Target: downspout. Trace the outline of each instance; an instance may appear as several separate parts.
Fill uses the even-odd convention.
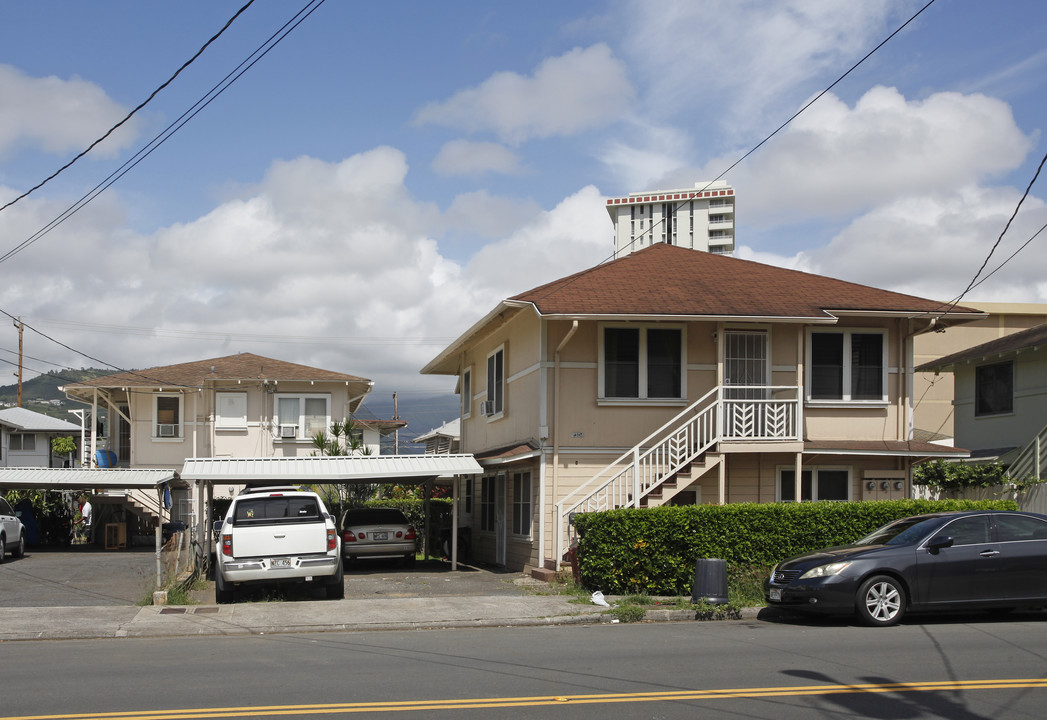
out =
[[[559,503],[558,481],[559,449],[560,444],[559,437],[560,375],[560,354],[578,329],[578,320],[573,320],[571,327],[554,352],[553,401],[553,422],[550,430],[553,440],[552,487],[552,498],[554,505]],[[559,570],[561,542],[562,519],[557,511],[557,524],[554,529],[555,545],[553,551],[555,568]]]

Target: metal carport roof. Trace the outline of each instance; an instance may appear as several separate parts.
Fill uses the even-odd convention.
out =
[[[480,474],[483,470],[471,454],[429,454],[423,455],[367,456],[323,456],[303,458],[190,458],[185,461],[180,477],[186,481],[200,480],[237,483],[294,484],[302,481],[325,483],[423,480],[460,475]]]
[[[9,489],[37,489],[62,490],[92,488],[154,488],[160,484],[174,480],[177,476],[176,470],[166,469],[151,469],[55,468],[0,468],[0,488]]]

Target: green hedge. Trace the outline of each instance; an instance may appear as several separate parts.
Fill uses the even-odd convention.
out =
[[[830,546],[852,543],[881,525],[899,518],[933,512],[975,509],[1017,510],[1014,501],[922,500],[835,502],[671,506],[648,509],[628,509],[576,515],[574,522],[579,534],[578,556],[580,576],[584,586],[612,594],[643,593],[655,595],[691,595],[697,558],[720,558],[735,566],[770,566],[790,556]]]

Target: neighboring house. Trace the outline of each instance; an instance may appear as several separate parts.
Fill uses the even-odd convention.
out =
[[[477,458],[485,472],[470,496],[473,557],[513,567],[555,568],[571,541],[570,517],[573,512],[658,504],[880,499],[909,497],[912,462],[931,457],[963,457],[963,451],[911,440],[913,339],[921,333],[986,317],[979,311],[805,273],[661,243],[504,300],[430,362],[421,373],[457,376],[462,400],[461,449]]]
[[[311,439],[319,432],[329,432],[332,421],[350,418],[372,388],[372,380],[245,353],[235,355],[114,374],[61,387],[70,399],[92,406],[94,418],[100,406],[109,412],[109,437],[99,438],[92,422],[90,457],[96,457],[100,448],[114,452],[117,466],[180,468],[188,457],[310,457],[316,450]]]
[[[693,189],[681,189],[648,191],[607,199],[606,208],[614,226],[614,257],[619,258],[657,242],[698,250],[730,255],[734,251],[735,205],[735,190],[724,181],[696,182]]]
[[[425,454],[456,454],[460,452],[460,418],[457,418],[417,437],[413,442],[425,444]]]
[[[1011,473],[1019,477],[1029,474],[1047,478],[1047,324],[1042,324],[946,356],[918,367],[917,372],[951,373],[954,380],[955,436],[957,444],[971,450],[971,461],[998,461],[1010,467]]]
[[[918,336],[915,341],[915,361],[918,367],[914,380],[915,416],[915,439],[951,442],[954,435],[954,378],[952,373],[921,372],[920,366],[931,365],[936,360],[1047,322],[1047,303],[977,303],[978,309],[988,314],[985,319],[972,322],[945,333],[928,333]],[[957,442],[962,447],[974,447]]]
[[[70,460],[69,456],[54,456],[51,451],[51,439],[61,436],[71,437],[79,441],[81,426],[19,407],[0,410],[0,467],[23,467],[56,468],[66,467]],[[76,458],[79,453],[74,453],[72,464],[76,466]]]

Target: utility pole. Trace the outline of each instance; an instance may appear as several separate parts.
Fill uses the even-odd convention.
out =
[[[17,406],[22,408],[22,392],[23,370],[23,332],[24,326],[19,317],[14,322],[14,326],[18,328],[19,337],[18,348],[18,369],[17,376],[18,380],[17,399]]]
[[[394,429],[394,454],[399,456],[399,429],[398,427]],[[393,392],[394,414],[393,420],[399,420],[398,409],[398,398],[397,393]]]

